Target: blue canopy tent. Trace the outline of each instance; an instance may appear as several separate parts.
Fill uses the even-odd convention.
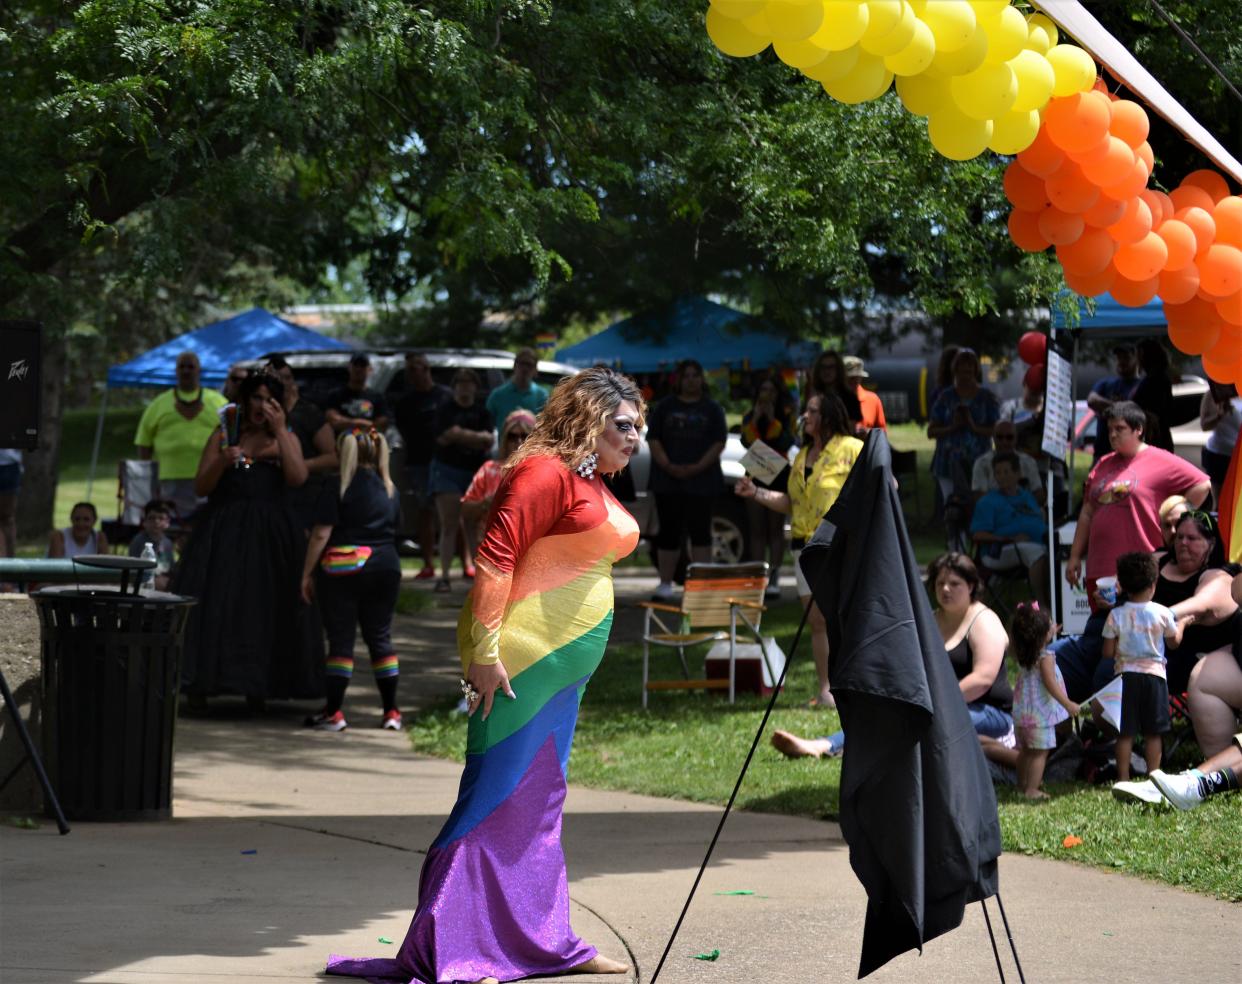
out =
[[[350,350],[352,346],[280,318],[261,308],[254,308],[236,316],[212,323],[163,343],[125,363],[110,367],[100,407],[92,459],[87,482],[87,496],[89,500],[96,468],[109,389],[124,387],[171,387],[176,383],[175,366],[177,355],[190,350],[198,355],[201,365],[201,379],[204,386],[218,388],[225,381],[230,365],[238,361],[257,358],[270,352],[296,350]]]
[[[652,372],[670,368],[684,358],[696,358],[708,368],[722,366],[764,368],[772,366],[807,367],[816,356],[819,347],[809,342],[790,342],[755,317],[700,297],[681,298],[661,311],[639,315],[620,321],[578,344],[562,349],[557,353],[557,360],[580,368],[603,364],[631,373]]]
[[[1080,324],[1076,326],[1092,337],[1162,334],[1167,333],[1167,322],[1163,310],[1163,302],[1157,298],[1147,304],[1137,308],[1123,306],[1106,293],[1095,298],[1095,314],[1088,314],[1085,299],[1079,299]],[[1067,330],[1064,312],[1054,308],[1052,316],[1052,327],[1057,330]]]

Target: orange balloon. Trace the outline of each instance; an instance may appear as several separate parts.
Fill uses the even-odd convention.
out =
[[[1231,364],[1216,361],[1209,355],[1205,355],[1202,361],[1205,374],[1214,382],[1223,385],[1242,383],[1242,365],[1235,363]]]
[[[1143,282],[1156,277],[1163,269],[1168,257],[1168,250],[1163,240],[1155,233],[1149,232],[1137,241],[1120,245],[1113,260],[1119,274],[1130,280]]]
[[[1174,205],[1175,210],[1191,207],[1199,207],[1211,214],[1215,207],[1215,201],[1208,192],[1201,188],[1183,183],[1169,193],[1170,198]]]
[[[1053,143],[1068,153],[1081,153],[1098,145],[1109,132],[1110,104],[1106,96],[1100,93],[1093,90],[1064,97],[1053,97],[1045,107],[1043,123]]]
[[[1095,297],[1105,293],[1110,289],[1116,278],[1116,272],[1111,263],[1102,270],[1094,274],[1080,274],[1063,268],[1063,277],[1068,288],[1079,295],[1090,297]]]
[[[1149,172],[1145,162],[1136,158],[1131,171],[1117,182],[1103,188],[1103,193],[1115,199],[1124,200],[1140,195],[1146,187],[1149,176]]]
[[[1222,300],[1242,288],[1242,251],[1235,247],[1221,244],[1213,244],[1196,259],[1200,274],[1200,291],[1207,294],[1215,300]]]
[[[1242,377],[1242,331],[1234,326],[1221,322],[1220,331],[1215,343],[1205,354],[1203,358],[1205,367],[1213,379],[1231,375],[1234,382]]]
[[[1085,176],[1081,167],[1073,161],[1068,161],[1044,181],[1045,190],[1051,203],[1066,212],[1083,213],[1100,198],[1100,188]]]
[[[1170,327],[1178,326],[1187,328],[1198,324],[1213,323],[1218,320],[1214,305],[1196,297],[1185,302],[1177,303],[1166,302],[1164,306],[1164,314]]]
[[[1130,100],[1120,99],[1109,104],[1110,117],[1108,127],[1111,134],[1127,143],[1132,148],[1136,148],[1147,139],[1150,129],[1150,121],[1142,106]]]
[[[1079,161],[1083,175],[1095,185],[1101,187],[1109,186],[1129,175],[1134,167],[1135,153],[1124,141],[1109,135],[1096,150]]]
[[[1193,172],[1185,177],[1181,183],[1184,186],[1189,186],[1201,188],[1209,195],[1214,203],[1218,203],[1224,198],[1229,196],[1229,187],[1225,178],[1216,171],[1209,169],[1201,169]]]
[[[1191,355],[1199,355],[1208,351],[1215,345],[1220,331],[1219,322],[1207,321],[1170,323],[1168,329],[1169,341],[1181,352]]]
[[[1236,196],[1227,196],[1216,203],[1213,215],[1215,226],[1215,242],[1242,248],[1242,197]]]
[[[1193,231],[1186,223],[1173,219],[1159,225],[1155,231],[1163,239],[1168,250],[1168,257],[1164,269],[1170,271],[1182,269],[1193,261],[1197,251],[1197,242]]]
[[[1142,191],[1140,195],[1148,206],[1152,214],[1154,224],[1158,225],[1174,217],[1174,210],[1171,202],[1166,194],[1155,189],[1148,188]]]
[[[1098,274],[1108,266],[1117,249],[1117,244],[1105,230],[1087,227],[1079,238],[1071,244],[1057,246],[1056,251],[1057,257],[1065,271],[1085,275]]]
[[[1015,208],[1035,212],[1043,208],[1050,201],[1045,189],[1044,180],[1026,170],[1016,158],[1007,168],[1002,182],[1007,199]]]
[[[1234,325],[1242,326],[1242,293],[1236,293],[1230,297],[1216,302],[1215,307],[1217,312],[1223,320]]]
[[[1041,126],[1033,143],[1018,153],[1017,158],[1026,170],[1038,176],[1047,177],[1057,170],[1066,159],[1065,153],[1053,143],[1047,132],[1046,126]]]
[[[1121,219],[1108,227],[1109,234],[1120,243],[1133,243],[1141,239],[1152,230],[1152,213],[1143,198],[1135,197],[1125,202],[1125,211]]]
[[[1101,194],[1093,206],[1083,213],[1084,220],[1088,226],[1105,229],[1120,220],[1125,213],[1127,203],[1115,200]]]
[[[1038,224],[1039,231],[1048,242],[1055,245],[1067,245],[1077,240],[1083,233],[1085,225],[1080,214],[1066,212],[1053,205],[1048,205],[1039,213]]]
[[[1199,274],[1197,266],[1192,262],[1176,270],[1165,269],[1159,276],[1158,294],[1166,302],[1172,304],[1184,303],[1197,297],[1199,288]]]
[[[1008,231],[1013,242],[1021,249],[1027,252],[1037,253],[1046,250],[1051,244],[1040,230],[1040,212],[1014,209],[1010,214],[1008,220]]]
[[[1216,228],[1214,218],[1203,209],[1196,207],[1190,207],[1174,211],[1173,217],[1187,224],[1195,234],[1196,242],[1196,256],[1212,245],[1215,240]]]
[[[1136,157],[1144,162],[1147,166],[1149,175],[1154,171],[1155,162],[1154,153],[1149,143],[1144,140],[1134,151]]]
[[[1110,289],[1110,293],[1114,300],[1123,306],[1133,308],[1142,307],[1154,299],[1158,290],[1159,278],[1155,276],[1145,280],[1137,281],[1126,278],[1119,274],[1114,281]]]

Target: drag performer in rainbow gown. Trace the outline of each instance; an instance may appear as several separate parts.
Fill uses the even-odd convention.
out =
[[[458,636],[466,697],[471,704],[466,763],[456,806],[429,851],[421,873],[418,905],[397,959],[329,958],[328,973],[422,984],[510,980],[575,970],[580,973],[624,973],[629,967],[603,956],[575,935],[570,925],[568,883],[560,836],[566,772],[580,699],[603,655],[613,618],[612,565],[636,547],[638,525],[603,484],[600,473],[621,472],[637,448],[645,404],[631,379],[602,367],[572,376],[557,387],[524,445],[510,458],[476,557],[477,580],[460,617]]]

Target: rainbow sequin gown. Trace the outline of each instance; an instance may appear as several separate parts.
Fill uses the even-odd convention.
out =
[[[638,540],[638,525],[597,478],[583,479],[554,458],[542,456],[525,459],[505,476],[476,559],[477,579],[459,620],[458,639],[463,666],[503,658],[516,700],[499,694],[486,722],[478,711],[469,722],[466,763],[455,807],[427,855],[420,878],[418,907],[396,960],[329,957],[328,973],[415,984],[474,981],[490,975],[502,981],[569,970],[596,955],[570,927],[567,877],[560,836],[566,772],[580,700],[603,655],[613,618],[612,564],[632,551]]]

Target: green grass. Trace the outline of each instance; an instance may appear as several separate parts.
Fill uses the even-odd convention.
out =
[[[54,522],[56,529],[69,525],[69,515],[74,503],[88,500],[87,485],[97,420],[97,411],[92,409],[66,411],[62,418],[62,428],[59,477],[54,508]],[[142,410],[141,406],[110,409],[105,416],[97,468],[89,497],[103,518],[116,517],[117,461],[135,455],[133,439]],[[40,551],[45,544],[39,543]]]
[[[579,720],[569,778],[580,785],[723,805],[728,800],[767,700],[743,694],[732,707],[720,696],[703,692],[652,693],[647,712],[639,704],[641,649],[636,643],[612,643],[588,689]],[[1004,788],[998,793],[1005,850],[1071,860],[1160,881],[1233,901],[1242,901],[1242,857],[1237,850],[1239,796],[1217,798],[1192,813],[1176,813],[1166,808],[1130,806],[1113,801],[1108,788],[1071,783],[1050,786],[1053,800],[1033,805]],[[833,820],[838,810],[840,761],[786,760],[766,743],[772,729],[781,728],[805,735],[824,735],[838,728],[838,715],[804,707],[816,684],[806,638],[793,660],[787,684],[739,793],[738,808]],[[465,742],[465,717],[454,713],[451,701],[422,715],[410,738],[417,752],[461,761]],[[800,612],[789,602],[765,615],[764,627],[788,653]],[[677,658],[670,652],[653,659],[653,675],[674,675]],[[1084,844],[1068,850],[1061,843],[1068,833],[1081,837]]]

